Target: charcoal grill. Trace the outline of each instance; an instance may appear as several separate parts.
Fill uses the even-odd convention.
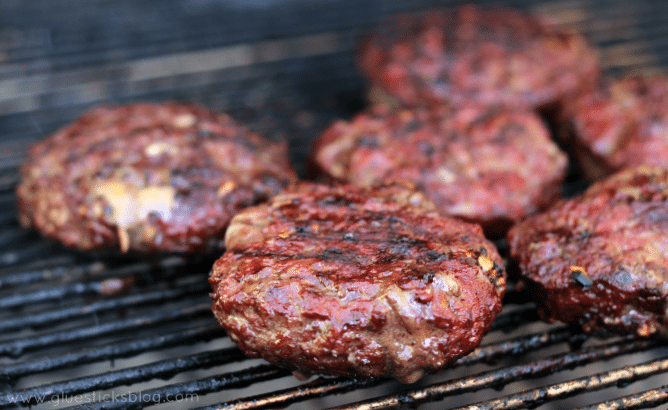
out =
[[[246,359],[216,323],[210,311],[207,278],[212,261],[204,258],[165,257],[147,260],[118,260],[72,252],[18,226],[13,191],[18,179],[18,167],[28,146],[97,103],[143,100],[190,100],[227,112],[267,136],[289,140],[293,158],[303,176],[310,141],[332,118],[349,116],[363,106],[365,82],[355,71],[351,53],[358,35],[369,26],[399,12],[448,3],[423,0],[400,1],[306,0],[180,0],[90,1],[83,8],[77,0],[0,1],[0,282],[0,409],[29,408],[36,409],[244,409],[277,408],[306,409],[386,409],[407,408],[515,409],[534,408],[631,409],[655,407],[668,404],[668,345],[657,341],[618,337],[588,337],[563,325],[540,322],[533,304],[510,285],[503,311],[480,347],[445,370],[410,386],[384,379],[360,380],[321,377],[301,382],[286,371],[256,359]],[[664,72],[668,62],[668,3],[658,1],[592,0],[517,1],[504,3],[530,9],[584,32],[599,47],[605,68],[612,74]],[[568,194],[581,190],[584,183],[573,173],[565,186]]]

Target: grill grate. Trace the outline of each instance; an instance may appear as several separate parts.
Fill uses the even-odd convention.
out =
[[[310,139],[335,116],[348,116],[362,106],[364,82],[354,70],[351,49],[362,30],[394,13],[453,1],[334,0],[314,3],[303,0],[255,1],[177,0],[95,1],[83,9],[78,1],[61,1],[56,9],[49,0],[26,2],[0,0],[0,103],[0,409],[225,409],[396,409],[400,408],[517,409],[533,408],[636,409],[668,404],[668,343],[617,337],[588,337],[564,326],[540,322],[532,302],[511,287],[504,301],[504,310],[479,348],[440,373],[408,386],[386,379],[360,380],[320,377],[301,383],[285,370],[243,356],[217,324],[210,311],[207,278],[212,260],[175,257],[124,261],[71,252],[17,225],[13,190],[19,179],[19,166],[29,145],[98,102],[149,99],[191,100],[228,112],[269,137],[287,138],[302,175]],[[504,3],[531,9],[584,32],[599,46],[605,68],[611,73],[662,73],[668,65],[668,3],[648,0],[629,3],[623,0],[509,0]],[[574,174],[565,188],[568,193],[580,192],[584,183]]]
[[[224,333],[218,325],[203,325],[186,331],[161,333],[159,337],[149,337],[108,344],[100,347],[83,349],[77,352],[33,361],[21,362],[3,367],[0,374],[0,380],[5,383],[11,383],[30,375],[102,361],[111,361],[122,358],[131,357],[149,351],[153,351],[170,347],[192,344],[198,341],[209,341],[215,338],[223,337]]]
[[[79,255],[73,255],[74,262],[42,268],[22,270],[19,265],[0,273],[0,279],[9,286],[0,288],[0,334],[0,356],[6,359],[0,367],[0,380],[6,387],[0,397],[0,408],[14,408],[16,403],[41,408],[41,401],[48,396],[53,402],[72,404],[95,399],[99,403],[83,403],[76,409],[139,409],[187,397],[228,396],[243,387],[253,388],[266,381],[289,380],[294,386],[247,394],[241,398],[198,407],[195,401],[190,407],[198,410],[221,409],[262,409],[304,404],[329,398],[380,388],[392,392],[332,408],[339,409],[392,409],[432,402],[494,388],[504,392],[507,386],[523,380],[540,380],[547,375],[648,351],[662,356],[657,359],[498,397],[463,408],[496,409],[518,409],[614,386],[640,381],[657,374],[668,374],[666,347],[657,341],[628,338],[593,339],[561,326],[549,326],[539,322],[532,304],[511,288],[505,300],[506,311],[498,317],[489,336],[493,340],[453,364],[453,369],[483,367],[481,371],[450,378],[447,370],[438,376],[445,379],[420,387],[398,386],[388,379],[354,380],[342,378],[319,378],[302,384],[296,383],[287,371],[246,358],[233,346],[205,350],[189,354],[180,354],[138,365],[129,362],[120,368],[52,382],[45,376],[35,385],[22,386],[22,380],[36,375],[48,375],[62,369],[76,370],[90,364],[134,358],[147,353],[153,354],[178,347],[229,341],[210,315],[205,270],[193,270],[187,259],[173,258],[147,262],[122,263],[110,268],[100,261],[81,263]],[[641,408],[668,402],[660,387],[614,402]],[[101,290],[105,280],[138,276],[145,276],[134,284],[129,294],[111,295]],[[170,380],[160,386],[138,391],[129,388],[120,394],[118,388],[158,380]],[[546,358],[540,358],[560,345],[564,351]],[[210,369],[213,374],[199,378],[191,374]],[[186,381],[172,382],[178,375],[188,375]],[[238,361],[241,369],[224,370]],[[147,333],[130,340],[128,333]],[[150,277],[152,271],[161,275],[160,280]],[[44,241],[35,236],[25,243]]]

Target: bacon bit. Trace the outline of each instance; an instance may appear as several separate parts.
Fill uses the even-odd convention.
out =
[[[492,260],[485,256],[481,255],[478,259],[478,264],[482,267],[484,271],[488,271],[492,269],[494,266],[494,264]]]
[[[226,195],[228,194],[236,188],[236,184],[232,181],[228,181],[222,184],[221,184],[217,191],[217,195],[221,197]]]
[[[122,253],[126,253],[129,250],[130,246],[130,238],[127,230],[121,227],[122,226],[117,226],[117,231],[119,238],[120,246]]]

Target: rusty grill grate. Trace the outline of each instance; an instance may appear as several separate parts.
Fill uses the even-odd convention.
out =
[[[372,1],[332,0],[328,2],[183,0],[94,1],[83,9],[75,0],[57,2],[0,0],[0,144],[0,409],[136,409],[147,408],[172,409],[395,409],[399,408],[518,409],[532,408],[635,409],[668,404],[668,345],[658,341],[616,337],[604,338],[587,337],[562,325],[541,323],[531,302],[510,287],[502,312],[482,346],[444,371],[411,386],[384,379],[315,378],[301,383],[288,372],[258,360],[245,358],[216,323],[210,311],[207,278],[212,260],[174,257],[132,261],[110,260],[69,251],[17,225],[13,190],[19,178],[18,167],[29,144],[74,118],[85,108],[101,102],[146,99],[194,100],[218,110],[227,110],[260,132],[290,140],[293,156],[303,172],[310,139],[334,116],[348,116],[362,106],[364,82],[353,69],[352,50],[358,33],[393,13],[449,1]],[[504,3],[529,8],[584,32],[599,46],[604,65],[610,73],[663,73],[668,63],[668,3],[646,0],[630,3],[620,0],[517,0]],[[568,194],[582,189],[583,182],[574,173],[565,188]]]

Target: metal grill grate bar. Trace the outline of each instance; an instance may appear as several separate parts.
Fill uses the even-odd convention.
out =
[[[84,264],[79,264],[72,266],[73,258],[69,257],[67,260],[68,264],[62,263],[57,263],[53,264],[47,268],[39,269],[22,269],[18,270],[14,269],[7,273],[0,272],[0,289],[7,289],[13,287],[26,286],[34,283],[57,280],[66,277],[82,277],[94,274],[104,270],[104,265],[100,263]]]
[[[233,410],[264,409],[279,406],[283,406],[302,401],[333,394],[339,394],[358,389],[372,387],[390,381],[386,379],[362,380],[352,380],[344,378],[322,379],[306,385],[280,391],[254,396],[219,404],[215,406],[197,409],[195,410],[211,410],[218,409]],[[470,354],[457,360],[452,366],[472,365],[481,362],[492,361],[501,357],[506,357],[510,355],[518,355],[562,342],[571,340],[573,336],[565,329],[558,329],[546,333],[530,335],[504,342],[477,348]]]
[[[134,356],[139,354],[176,346],[186,345],[204,341],[209,341],[215,338],[222,337],[226,334],[218,324],[202,326],[189,330],[163,334],[132,340],[107,344],[101,347],[85,349],[77,352],[33,361],[8,365],[0,368],[0,381],[7,383],[14,383],[20,378],[25,376],[108,360],[112,360]]]
[[[506,332],[511,331],[529,323],[532,323],[540,319],[534,306],[528,306],[509,313],[507,312],[503,312],[497,316],[492,324],[490,331],[495,331],[500,330]]]
[[[37,271],[33,270],[27,270],[5,276],[0,276],[0,284],[9,286],[23,285],[66,277],[72,281],[93,277],[100,280],[89,282],[79,282],[8,296],[0,297],[0,309],[10,309],[52,301],[60,301],[67,297],[86,295],[92,293],[99,293],[104,287],[104,280],[112,278],[122,278],[148,272],[160,265],[145,263],[131,264],[107,270],[103,264],[95,263],[86,265],[65,268],[47,269]],[[185,265],[185,261],[179,258],[171,264]],[[175,275],[165,271],[162,280]]]
[[[34,292],[9,296],[0,299],[0,309],[11,309],[51,301],[58,301],[65,300],[74,296],[79,296],[96,293],[103,284],[102,282],[88,282],[86,283],[75,283],[52,288],[39,290]]]
[[[582,407],[576,410],[618,410],[620,409],[629,410],[651,408],[668,402],[668,386],[662,386],[662,387],[637,394],[623,397],[615,400],[611,400],[590,406]]]
[[[192,295],[199,295],[206,294],[208,289],[205,280],[200,280],[195,283],[186,285],[178,288],[179,289],[160,290],[108,300],[56,310],[49,310],[42,313],[33,315],[3,319],[0,323],[0,332],[4,332],[32,327],[57,324],[67,320],[109,311],[117,311],[121,309],[156,303],[164,303]]]
[[[0,234],[0,247],[4,247],[16,243],[17,241],[21,241],[27,238],[31,233],[24,229],[15,228],[17,229],[3,230]]]
[[[59,383],[54,383],[0,395],[0,409],[11,407],[15,403],[34,404],[52,395],[69,396],[76,395],[81,393],[102,390],[122,385],[126,385],[158,378],[166,379],[174,376],[179,373],[197,369],[205,369],[238,361],[245,360],[243,353],[236,347],[222,350],[202,352],[197,354],[157,362],[149,364],[101,374],[89,377],[84,377]]]
[[[548,401],[555,401],[588,391],[600,390],[606,387],[634,382],[648,377],[668,371],[668,359],[657,360],[600,373],[591,376],[579,378],[571,381],[555,384],[542,388],[534,389],[497,399],[479,403],[470,406],[462,407],[452,410],[498,410],[534,407]]]
[[[0,192],[13,192],[16,186],[20,182],[20,177],[17,171],[15,171],[8,175],[0,175]],[[12,214],[14,221],[16,218],[15,214]]]
[[[36,243],[21,246],[17,249],[13,249],[8,252],[0,253],[0,268],[4,267],[15,266],[19,264],[26,263],[42,258],[45,258],[53,255],[59,252],[61,248],[55,244],[50,242],[41,241]]]
[[[83,341],[116,333],[142,329],[192,317],[205,316],[209,317],[211,313],[211,304],[209,298],[192,300],[192,304],[185,308],[165,310],[160,310],[156,313],[110,323],[64,331],[55,332],[35,337],[16,339],[0,343],[0,356],[19,357],[27,352],[75,342]]]
[[[260,365],[243,371],[233,372],[189,382],[179,383],[145,391],[136,401],[127,395],[116,400],[107,402],[103,401],[70,408],[67,410],[137,410],[149,406],[169,401],[177,396],[186,397],[191,394],[197,396],[226,389],[240,388],[264,381],[276,379],[292,375],[290,371],[270,365]],[[143,396],[151,398],[147,401],[143,401]]]
[[[409,390],[400,393],[372,399],[349,405],[336,407],[328,410],[368,410],[395,409],[405,405],[417,405],[432,401],[441,400],[446,397],[491,387],[501,387],[511,382],[542,376],[553,372],[572,368],[594,362],[609,359],[621,355],[641,351],[657,345],[656,341],[638,340],[627,340],[556,356],[522,365],[504,368],[456,380],[435,384],[426,388]],[[516,403],[502,408],[524,408]]]
[[[341,394],[360,389],[374,387],[389,381],[386,379],[376,379],[360,380],[337,377],[339,378],[327,379],[321,378],[313,382],[290,389],[276,391],[269,393],[236,400],[211,406],[199,407],[192,410],[247,410],[256,409],[279,408],[292,404],[316,398],[337,394]]]
[[[50,274],[55,270],[66,267],[69,269],[75,269],[76,258],[71,254],[62,253],[57,255],[49,256],[35,260],[28,264],[18,267],[0,268],[0,289],[5,290],[17,286],[26,285],[30,283],[47,281],[51,279]],[[38,278],[25,283],[23,279],[15,280],[25,274],[28,276],[35,275],[40,275]]]

